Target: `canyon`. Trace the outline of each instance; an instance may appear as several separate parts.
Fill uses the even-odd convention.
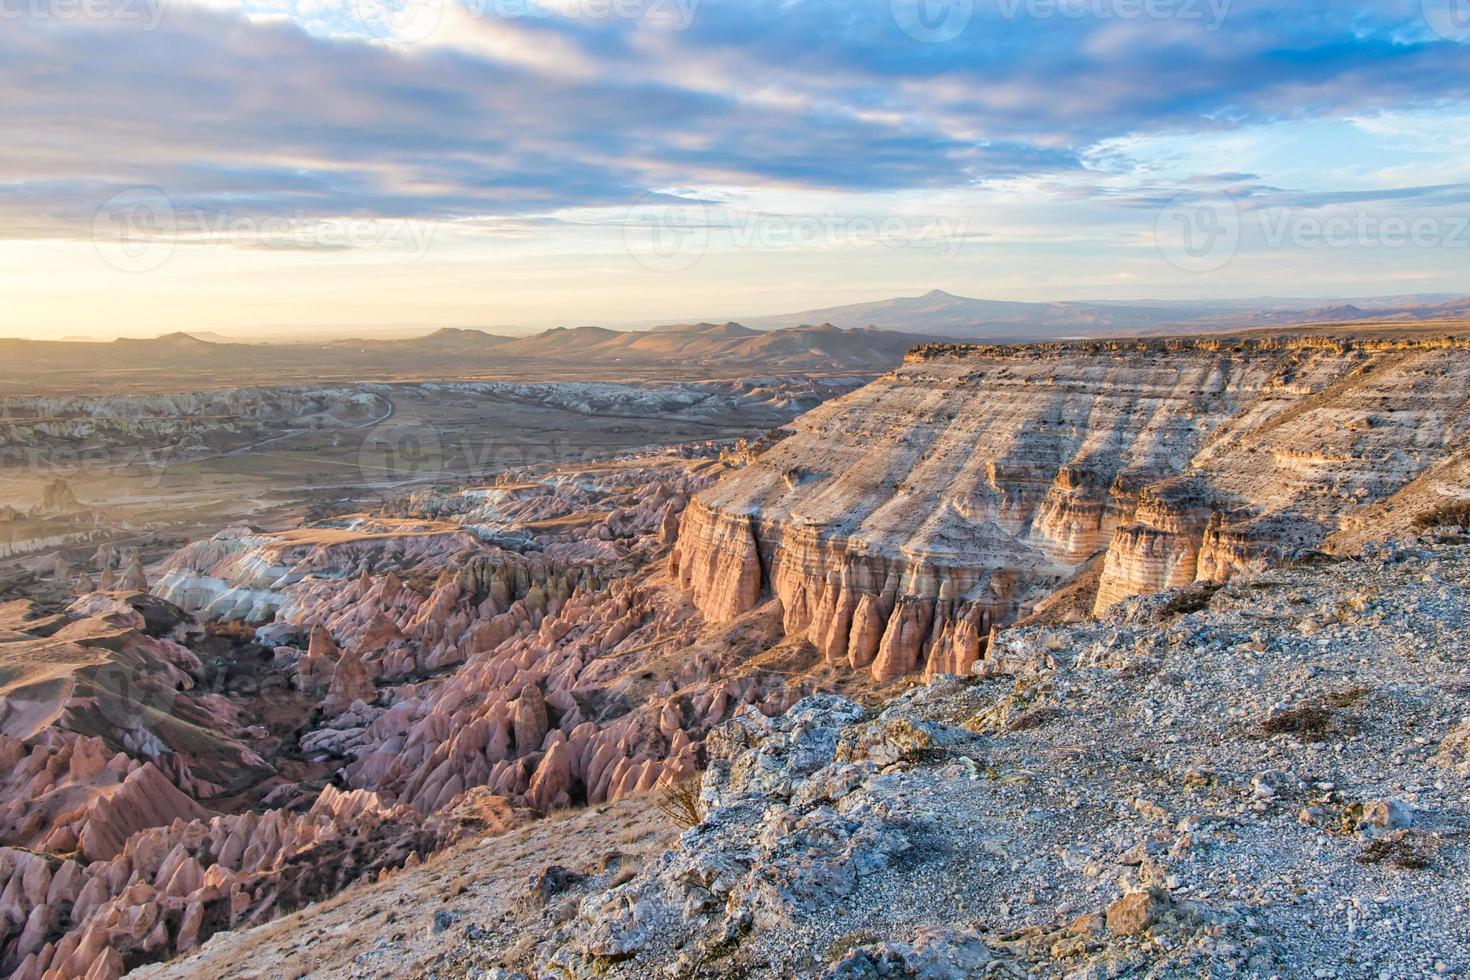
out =
[[[673,385],[487,382],[377,386],[311,405],[352,425],[413,406],[500,404],[597,420],[612,442],[600,451],[445,474],[410,472],[376,499],[271,526],[233,522],[156,556],[102,542],[36,567],[29,591],[0,607],[0,818],[0,970],[28,980],[111,977],[222,948],[333,896],[397,887],[442,858],[549,836],[559,820],[648,826],[652,800],[686,799],[703,777],[700,815],[730,807],[776,826],[788,791],[830,761],[839,730],[864,780],[929,755],[871,741],[862,728],[884,704],[931,736],[957,678],[1039,677],[1076,657],[1075,647],[1274,568],[1333,561],[1463,521],[1470,478],[1470,345],[1463,337],[1295,336],[1061,343],[1013,347],[922,345],[877,381],[772,379]],[[677,843],[651,829],[642,876],[615,880],[617,863],[575,874],[626,900],[632,920],[588,903],[536,928],[547,972],[590,976],[638,952],[669,901],[709,909],[669,876],[742,866],[732,853],[766,849],[779,874],[807,881],[807,865],[729,815]],[[831,841],[801,899],[904,866],[904,822],[839,819],[806,795],[799,839]],[[774,936],[786,884],[738,883]],[[68,485],[49,484],[39,511],[82,507]],[[708,424],[722,434],[744,420],[748,438],[679,440]],[[86,415],[86,401],[43,405],[48,417]],[[837,800],[845,775],[828,773],[817,789]],[[898,806],[875,782],[864,806]],[[494,953],[521,968],[536,957]]]
[[[708,627],[686,598],[664,586],[666,555],[687,499],[727,466],[717,449],[695,446],[676,453],[503,474],[492,486],[411,491],[378,509],[273,532],[234,527],[187,545],[145,574],[135,557],[102,547],[84,563],[59,562],[49,575],[64,601],[15,600],[0,608],[0,752],[12,765],[3,787],[0,859],[0,967],[17,978],[108,977],[190,950],[220,929],[243,928],[423,857],[471,834],[497,833],[567,806],[615,802],[695,775],[706,734],[742,705],[778,715],[812,687],[757,662],[782,644],[771,616],[753,616],[744,636]]]
[[[454,845],[430,860],[274,922],[218,937],[186,959],[141,971],[149,979],[306,974],[315,977],[779,978],[1170,977],[1454,976],[1470,969],[1468,809],[1470,802],[1470,723],[1463,718],[1469,680],[1462,636],[1470,621],[1470,548],[1462,526],[1453,533],[1416,535],[1357,559],[1318,562],[1120,602],[1096,622],[1006,630],[983,672],[938,679],[877,704],[817,693],[776,718],[746,708],[713,735],[693,814],[679,824],[661,821],[651,799],[637,797]]]

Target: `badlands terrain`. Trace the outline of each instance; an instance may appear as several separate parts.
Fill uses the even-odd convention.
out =
[[[273,528],[291,527],[302,514],[346,511],[377,503],[412,486],[475,478],[529,464],[596,459],[648,445],[736,438],[782,424],[821,401],[859,386],[866,376],[755,375],[701,382],[393,382],[331,386],[251,386],[104,395],[75,392],[0,397],[0,583],[22,581],[48,571],[57,553],[75,561],[103,545],[141,550],[145,561],[155,561],[190,539],[243,520]]]
[[[25,552],[0,614],[0,929],[0,970],[19,977],[212,976],[876,976],[1098,975],[1416,976],[1467,971],[1466,589],[1470,587],[1470,342],[1463,331],[1369,330],[999,347],[923,345],[871,384],[841,373],[745,382],[413,382],[229,394],[170,407],[197,465],[290,466],[300,491],[264,522],[249,514],[147,551],[106,536]],[[33,424],[12,409],[14,432],[46,452],[89,437],[85,391]],[[137,428],[113,405],[98,443],[160,442],[162,410],[140,393]],[[17,521],[84,507],[74,482],[47,480]],[[319,501],[299,474],[336,453],[353,459],[352,493],[323,478]],[[430,420],[435,442],[363,437],[403,418]],[[530,455],[564,437],[573,451]]]

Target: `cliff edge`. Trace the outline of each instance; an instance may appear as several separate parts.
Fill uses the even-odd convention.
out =
[[[1403,530],[1417,517],[1465,496],[1470,425],[1470,343],[1462,339],[1358,340],[1306,337],[1284,340],[1177,339],[994,347],[932,345],[915,349],[899,370],[798,418],[785,439],[693,499],[683,518],[671,568],[708,619],[731,620],[770,596],[780,599],[787,633],[806,637],[830,660],[885,680],[911,673],[962,673],[977,660],[992,629],[1013,623],[1100,555],[1093,611],[1101,612],[1127,597],[1200,582],[1219,582],[1311,551],[1361,545],[1378,528]]]

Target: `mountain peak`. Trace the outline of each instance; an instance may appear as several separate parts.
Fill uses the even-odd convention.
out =
[[[134,338],[118,338],[117,342],[129,343],[134,342],[149,343],[157,345],[165,345],[173,347],[194,347],[215,346],[209,342],[182,331],[177,331],[140,341]]]
[[[409,342],[436,347],[472,349],[509,342],[510,338],[489,333],[478,328],[465,328],[445,327],[436,330],[429,334]]]

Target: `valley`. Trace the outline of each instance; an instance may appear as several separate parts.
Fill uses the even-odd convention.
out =
[[[0,401],[4,447],[0,457],[0,578],[19,581],[49,570],[56,553],[74,561],[103,545],[138,550],[152,563],[186,540],[240,522],[285,529],[301,517],[370,507],[417,486],[483,477],[511,468],[605,458],[627,450],[679,442],[734,439],[782,424],[818,402],[862,384],[862,376],[771,376],[707,382],[382,383],[319,387],[216,388],[154,394],[13,396]]]
[[[1018,864],[1046,897],[1020,911],[997,868],[963,891],[965,932],[908,862],[984,833],[996,855],[1016,853],[1010,814],[1058,813],[1077,783],[1007,789],[1012,768],[1067,773],[1080,732],[1049,741],[1050,719],[1102,711],[1120,747],[1139,737],[1118,712],[1159,669],[1186,673],[1196,693],[1230,683],[1228,670],[1149,665],[1185,625],[1210,656],[1241,647],[1275,664],[1272,694],[1230,695],[1220,709],[1266,718],[1310,697],[1291,628],[1251,631],[1253,589],[1276,589],[1320,630],[1384,630],[1430,606],[1332,613],[1328,566],[1391,578],[1410,572],[1375,556],[1406,546],[1434,574],[1425,602],[1454,602],[1470,448],[1469,339],[1382,327],[1353,332],[992,346],[920,345],[875,381],[834,373],[688,382],[412,382],[10,401],[10,434],[49,465],[89,446],[177,448],[153,486],[90,511],[110,485],[42,470],[8,523],[78,530],[12,555],[0,630],[0,751],[11,763],[0,791],[0,967],[29,980],[139,972],[254,976],[249,943],[280,943],[279,916],[332,916],[392,893],[415,924],[341,950],[358,966],[316,957],[312,975],[440,975],[430,960],[539,976],[643,972],[651,962],[674,975],[871,975],[872,963],[958,957],[1050,972],[1071,956],[1125,962],[1138,934],[1114,925],[1108,876],[1083,882],[1076,862]],[[1215,872],[1160,835],[1117,884],[1185,938],[1177,956],[1229,941],[1264,963],[1291,963],[1287,944],[1240,925],[1255,914],[1200,905]],[[1409,711],[1452,758],[1453,634],[1413,620],[1435,645],[1408,693],[1387,688],[1388,646],[1362,677],[1383,712]],[[1293,815],[1244,805],[1257,773],[1218,753],[1191,763],[1214,772],[1241,855],[1253,853],[1252,821]],[[1460,866],[1455,795],[1449,784],[1411,794],[1446,869]],[[1087,787],[1086,807],[1143,796],[1171,814],[1195,804],[1128,773]],[[1270,775],[1282,800],[1334,783],[1345,761],[1301,754],[1290,741],[1275,743],[1307,787]],[[1101,855],[1112,845],[1050,817],[1036,827],[1047,846]],[[1189,729],[1175,705],[1171,780],[1225,719]],[[609,853],[577,853],[547,837],[571,821]],[[1407,794],[1353,770],[1354,793],[1369,802]],[[1062,907],[1106,916],[1109,925],[1073,933]],[[1406,738],[1372,716],[1361,722],[1400,755]],[[780,941],[831,912],[846,926]],[[967,821],[939,832],[927,807],[948,808]],[[1143,830],[1099,816],[1130,848]],[[542,896],[528,899],[509,884],[531,876]],[[483,864],[504,843],[508,864]]]

